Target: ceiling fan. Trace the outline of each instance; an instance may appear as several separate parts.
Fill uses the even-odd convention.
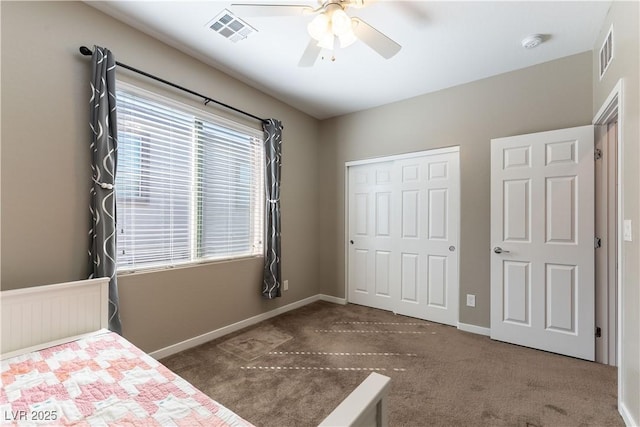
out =
[[[240,15],[258,17],[291,16],[316,14],[307,27],[311,39],[298,64],[302,67],[312,67],[323,49],[333,50],[337,40],[341,48],[349,46],[358,40],[363,42],[372,49],[386,59],[393,57],[402,48],[399,44],[359,18],[347,15],[346,10],[351,7],[356,8],[364,7],[365,0],[318,0],[320,5],[317,9],[307,5],[257,4],[235,4],[231,5]]]

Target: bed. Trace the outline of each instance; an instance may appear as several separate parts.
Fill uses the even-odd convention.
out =
[[[223,426],[239,427],[253,425],[234,412],[213,400],[122,337],[107,330],[108,279],[93,279],[0,292],[2,326],[1,354],[0,424],[25,425],[122,426]],[[387,394],[390,378],[372,372],[320,425],[324,427],[337,426],[387,426]]]

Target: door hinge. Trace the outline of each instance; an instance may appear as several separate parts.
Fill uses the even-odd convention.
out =
[[[602,150],[600,149],[595,149],[594,152],[594,160],[598,160],[602,158],[603,156]]]
[[[601,329],[600,327],[596,327],[595,332],[595,337],[598,338],[602,336]]]
[[[601,238],[596,237],[594,240],[594,248],[597,249],[602,247],[602,245]]]

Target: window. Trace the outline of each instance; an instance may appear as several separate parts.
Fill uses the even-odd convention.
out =
[[[117,94],[118,124],[118,164],[116,180],[118,271],[130,271],[145,268],[167,267],[210,260],[262,255],[263,213],[263,149],[261,132],[141,90],[119,82]]]

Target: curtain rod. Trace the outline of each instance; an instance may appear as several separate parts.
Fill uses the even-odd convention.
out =
[[[120,62],[116,61],[116,65],[142,75],[146,77],[160,82],[193,95],[204,99],[204,105],[207,105],[210,101],[221,106],[267,124],[267,120],[254,115],[214,99],[191,90],[158,77]],[[82,45],[79,49],[80,53],[85,56],[90,56],[93,54],[92,50]]]

